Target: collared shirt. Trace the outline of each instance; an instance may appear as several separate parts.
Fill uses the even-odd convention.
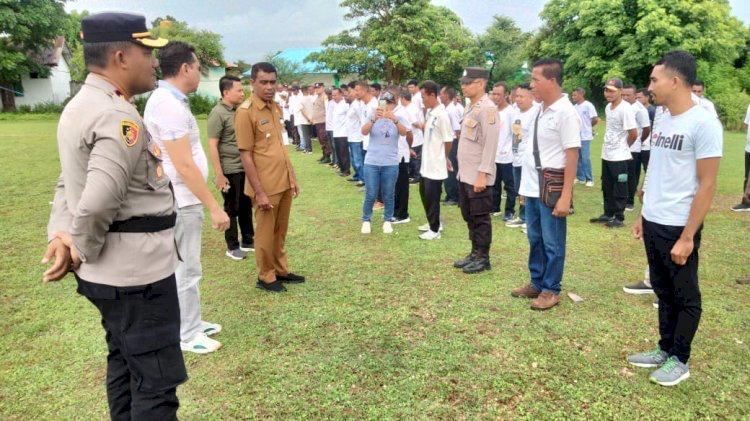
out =
[[[445,143],[453,143],[454,132],[451,125],[450,119],[444,106],[441,102],[437,107],[428,110],[424,130],[424,142],[422,146],[420,173],[422,177],[433,180],[443,180],[448,177],[446,156],[445,155]]]
[[[198,123],[190,111],[186,96],[167,81],[159,81],[158,87],[150,96],[146,104],[144,112],[144,120],[147,128],[152,138],[162,150],[166,151],[165,142],[174,141],[183,137],[188,136],[193,161],[198,168],[205,181],[208,175],[208,161],[201,143]],[[194,195],[183,181],[168,153],[164,153],[163,161],[165,172],[172,182],[178,208],[199,204],[200,200]]]
[[[540,194],[539,178],[533,151],[533,138],[536,133],[541,167],[559,169],[566,168],[566,159],[565,150],[572,148],[581,148],[581,121],[578,113],[567,97],[563,96],[545,109],[540,108],[532,123],[528,141],[523,159],[522,174],[519,192],[521,196],[538,198]],[[538,115],[538,122],[535,121]]]
[[[333,117],[333,111],[335,104],[335,100],[334,102],[332,99],[327,101],[326,105],[326,109],[325,114],[326,112],[325,124],[326,130],[331,132],[334,130]]]
[[[218,144],[217,146],[222,170],[224,174],[236,174],[244,171],[237,145],[234,123],[235,113],[235,108],[228,105],[221,101],[219,101],[210,112],[208,116],[207,125],[208,131],[207,135],[209,139],[214,138],[218,139]]]
[[[162,152],[150,139],[140,115],[135,107],[118,93],[117,88],[107,80],[90,72],[83,86],[65,107],[60,117],[57,134],[57,140],[62,170],[55,189],[55,195],[48,226],[48,240],[58,231],[68,231],[83,262],[75,274],[89,282],[118,286],[135,286],[148,284],[165,278],[174,273],[177,262],[173,228],[153,233],[109,233],[109,228],[113,221],[122,221],[134,217],[171,215],[174,211],[174,198],[161,163]]]
[[[598,117],[596,109],[591,102],[585,100],[579,104],[575,104],[575,107],[580,117],[582,125],[581,132],[581,139],[586,141],[593,140],[593,136],[592,119]]]
[[[513,109],[509,106],[506,106],[502,111],[498,111],[498,121],[500,126],[499,131],[498,146],[495,159],[495,162],[501,164],[511,164],[514,158],[512,149],[513,139],[513,135],[511,130]]]
[[[450,102],[445,108],[451,122],[451,125],[454,132],[457,132],[461,130],[461,124],[463,117],[463,112],[455,102]]]
[[[486,186],[494,185],[496,171],[495,158],[497,149],[500,126],[498,122],[498,115],[496,106],[485,93],[475,104],[470,104],[465,113],[462,124],[457,153],[458,167],[457,180],[467,184],[474,184],[479,172],[486,173]]]
[[[281,111],[275,102],[266,103],[254,93],[251,98],[242,103],[235,114],[235,126],[239,151],[251,151],[260,183],[266,195],[270,196],[281,193],[291,188],[293,172],[286,148],[283,144],[281,119]],[[255,194],[250,183],[246,179],[245,188],[245,194],[254,198]]]
[[[517,107],[512,110],[512,123],[511,130],[513,134],[513,142],[512,146],[513,156],[513,167],[521,167],[523,163],[523,159],[526,148],[530,147],[530,135],[534,119],[538,113],[540,106],[533,104],[528,110],[522,111]]]
[[[326,99],[324,94],[315,96],[312,104],[312,108],[310,114],[309,114],[312,120],[311,124],[321,124],[326,122]]]
[[[345,131],[346,131],[349,143],[357,143],[362,141],[362,136],[360,130],[359,108],[363,104],[358,100],[353,100],[349,105],[346,116],[345,123]]]
[[[421,124],[425,122],[424,112],[423,108],[420,108],[415,102],[411,102],[406,108],[407,113],[409,117],[410,127],[409,127],[412,132],[413,138],[412,144],[412,148],[421,146],[424,141],[423,130],[417,128],[412,124],[417,123]]]

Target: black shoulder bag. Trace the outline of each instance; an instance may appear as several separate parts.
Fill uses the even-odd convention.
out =
[[[565,169],[547,168],[543,168],[541,164],[537,133],[538,129],[538,121],[542,111],[540,109],[536,117],[534,125],[533,148],[533,154],[535,162],[535,167],[537,171],[539,179],[540,195],[540,199],[545,206],[553,209],[561,196],[564,183],[564,175]]]

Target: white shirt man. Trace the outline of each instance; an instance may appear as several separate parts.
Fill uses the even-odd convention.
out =
[[[325,127],[327,132],[332,132],[334,127],[333,120],[333,110],[336,103],[332,100],[326,100],[326,116]],[[329,142],[332,142],[332,139],[329,139]]]
[[[294,122],[295,126],[299,126],[303,124],[308,124],[308,120],[303,117],[301,113],[302,107],[302,99],[304,96],[300,90],[295,94],[290,95],[289,102],[289,108],[290,112],[294,118]]]
[[[368,103],[365,104],[364,102],[360,100],[360,104],[357,109],[359,117],[360,123],[360,140],[363,144],[363,149],[366,150],[369,144],[369,135],[365,135],[361,134],[361,128],[371,120],[372,120],[376,112],[379,105],[378,99],[372,96]]]
[[[461,128],[461,122],[463,118],[463,110],[452,100],[445,108],[447,114],[450,120],[452,129],[456,132],[460,132]]]
[[[424,106],[422,98],[421,92],[418,91],[412,95],[411,103],[419,110],[424,114]]]
[[[513,122],[512,118],[514,113],[512,107],[506,106],[503,110],[498,112],[498,119],[500,126],[500,130],[495,162],[498,164],[512,164],[514,160],[513,149],[513,134],[511,130]]]
[[[349,128],[348,137],[348,142],[353,143],[361,143],[363,140],[363,136],[361,133],[361,129],[362,125],[360,124],[361,120],[360,115],[364,106],[361,100],[355,98],[349,105],[346,118],[347,120],[347,127]]]
[[[418,147],[423,145],[424,140],[423,131],[415,127],[414,124],[420,125],[425,122],[425,117],[423,111],[423,109],[413,101],[406,107],[406,111],[409,117],[408,119],[411,124],[412,134],[413,135],[412,148]],[[412,95],[412,100],[414,97]]]
[[[584,99],[584,101],[574,105],[577,111],[581,120],[581,132],[580,136],[582,141],[589,141],[593,140],[593,134],[592,119],[598,117],[596,109],[590,101]]]
[[[520,125],[521,135],[519,136],[514,135],[512,149],[514,158],[513,159],[513,166],[519,169],[522,165],[523,159],[526,149],[530,147],[530,136],[532,131],[534,120],[539,110],[539,105],[532,105],[528,110],[522,111],[518,108],[514,109],[511,116],[512,122],[511,131],[513,131],[513,125]],[[518,188],[520,187],[520,180]]]
[[[581,144],[580,132],[581,128],[581,122],[577,111],[568,98],[563,96],[544,110],[540,110],[536,132],[541,165],[544,168],[565,168],[566,164],[565,149],[580,148]],[[539,178],[533,151],[534,123],[536,119],[536,114],[531,121],[531,129],[528,136],[528,143],[523,155],[521,184],[519,190],[519,194],[526,197],[538,198],[540,194]]]
[[[428,224],[421,226],[420,230],[424,231],[420,238],[426,240],[432,240],[440,238],[440,232],[442,228],[440,220],[440,198],[443,180],[448,179],[448,161],[446,149],[451,147],[455,133],[445,107],[439,100],[435,99],[436,108],[427,108],[425,125],[423,131],[424,142],[422,146],[420,169],[420,194],[427,218]],[[439,86],[434,85],[436,95]]]
[[[331,100],[328,104],[333,104],[331,111],[331,120],[333,128],[333,138],[347,138],[351,130],[347,116],[350,106],[342,97],[338,102]]]
[[[606,127],[601,156],[603,160],[610,161],[626,161],[632,158],[627,139],[629,130],[637,128],[635,113],[631,104],[626,101],[622,100],[614,110],[611,104],[607,105],[605,110],[606,116]]]
[[[643,129],[650,126],[650,120],[648,114],[648,110],[637,100],[630,105],[634,108],[636,124],[637,132],[637,136],[636,140],[630,147],[630,151],[633,153],[640,153],[642,149],[642,145],[641,138],[643,133]]]

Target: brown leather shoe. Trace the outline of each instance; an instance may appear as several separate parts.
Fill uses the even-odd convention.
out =
[[[536,298],[540,295],[540,291],[538,291],[532,284],[528,284],[524,286],[519,288],[517,288],[512,290],[511,295],[517,298],[527,298],[532,299]]]
[[[543,291],[531,304],[531,309],[538,310],[542,311],[547,310],[559,304],[560,300],[559,296],[554,294],[549,291]]]

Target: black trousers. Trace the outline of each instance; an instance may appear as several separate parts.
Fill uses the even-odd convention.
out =
[[[245,176],[244,172],[232,174],[225,174],[231,186],[227,192],[221,192],[224,199],[224,209],[230,219],[230,226],[224,233],[228,250],[234,250],[240,247],[238,239],[238,224],[242,237],[242,245],[250,245],[254,243],[254,231],[252,221],[252,205],[251,200],[248,196],[244,194]]]
[[[602,174],[601,179],[604,202],[604,214],[610,217],[613,217],[624,222],[624,211],[626,203],[628,191],[628,161],[612,161],[602,160]]]
[[[460,182],[458,187],[459,205],[464,220],[467,224],[469,232],[469,237],[472,244],[472,250],[480,257],[488,258],[492,237],[492,228],[490,214],[492,203],[492,187],[490,186],[481,192],[475,193],[472,185],[466,183]]]
[[[331,151],[330,156],[331,156],[331,160],[333,164],[338,164],[338,155],[336,149],[332,131],[326,131],[326,135],[328,140]]]
[[[496,176],[493,191],[492,212],[500,212],[502,194],[502,190],[504,187],[506,194],[506,200],[504,212],[512,214],[514,212],[516,197],[516,188],[514,182],[513,168],[512,163],[504,164],[496,163]]]
[[[641,152],[641,162],[643,169],[644,173],[646,172],[648,167],[650,156],[650,150],[644,150],[642,151]]]
[[[628,161],[628,176],[627,180],[628,188],[627,205],[634,205],[635,194],[637,190],[640,179],[641,168],[642,162],[642,153],[638,152],[631,152],[632,159]]]
[[[682,363],[687,363],[691,352],[691,345],[699,324],[702,312],[702,304],[698,281],[699,251],[702,227],[697,232],[694,237],[694,248],[685,265],[681,266],[674,263],[671,258],[671,250],[685,227],[662,225],[647,221],[644,217],[643,222],[643,235],[648,262],[650,279],[653,289],[659,300],[659,309],[658,313],[660,338],[659,347],[670,355],[676,356]]]
[[[298,131],[294,123],[294,117],[292,114],[289,121],[286,125],[286,129],[288,133],[289,138],[293,145],[297,145],[297,147],[300,143],[300,140]]]
[[[431,231],[435,232],[439,232],[440,222],[440,199],[442,192],[442,180],[433,180],[422,177],[420,180],[419,190],[421,199]]]
[[[408,206],[409,198],[409,163],[405,163],[403,158],[399,164],[399,169],[395,189],[395,197],[394,218],[399,219],[404,219],[409,218]]]
[[[111,420],[176,420],[176,414],[179,404],[176,394],[176,387],[188,379],[180,345],[180,315],[175,278],[173,274],[162,280],[138,287],[116,287],[88,282],[76,276],[78,287],[77,291],[97,307],[102,317],[101,323],[105,331],[108,349],[106,383]]]
[[[338,158],[338,164],[340,171],[346,174],[350,174],[350,159],[348,139],[347,137],[334,137],[334,143]]]
[[[448,157],[451,162],[453,167],[453,171],[448,173],[448,177],[445,181],[446,201],[458,201],[458,189],[459,189],[457,177],[458,171],[457,151],[458,147],[458,139],[454,139],[452,143],[452,147]]]
[[[418,145],[420,146],[415,146],[411,148],[415,151],[416,156],[410,159],[409,174],[409,178],[420,179],[421,155],[422,145]]]

